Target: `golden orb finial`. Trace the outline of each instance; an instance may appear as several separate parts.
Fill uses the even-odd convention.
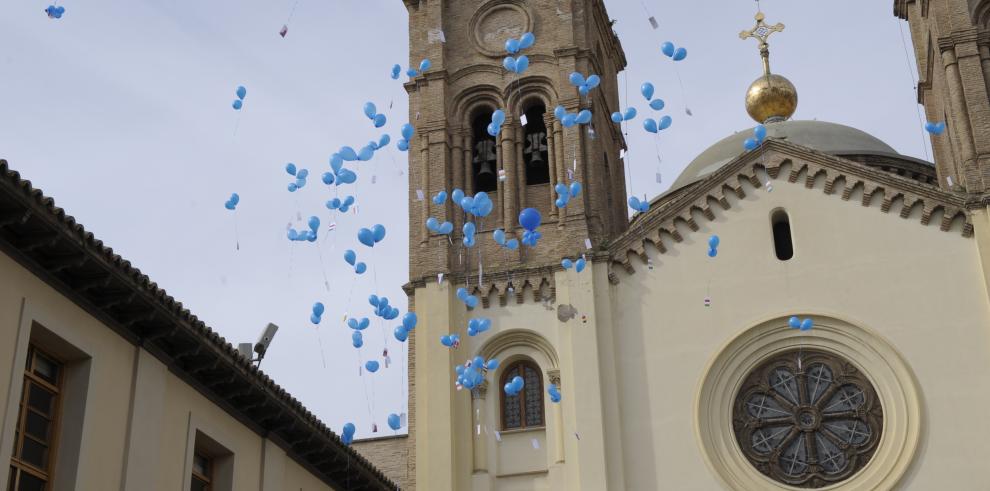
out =
[[[765,16],[761,11],[755,15],[756,24],[754,28],[740,33],[740,39],[754,38],[758,40],[764,70],[764,74],[752,83],[747,91],[746,98],[746,108],[749,115],[759,123],[764,123],[788,120],[794,113],[797,107],[798,97],[796,88],[789,80],[782,76],[771,73],[769,62],[769,46],[767,41],[770,35],[776,32],[782,32],[785,26],[781,23],[770,26],[764,22]]]

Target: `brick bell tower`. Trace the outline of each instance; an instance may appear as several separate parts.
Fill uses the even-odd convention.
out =
[[[625,56],[601,0],[495,0],[466,2],[449,0],[403,0],[409,12],[410,66],[418,67],[422,59],[430,59],[432,67],[404,85],[409,95],[410,122],[418,129],[409,150],[410,279],[414,282],[443,273],[454,282],[483,273],[501,276],[514,269],[558,264],[563,256],[573,257],[587,251],[588,239],[593,250],[625,230],[627,223],[624,166],[618,155],[625,144],[618,127],[610,119],[611,112],[619,110],[617,73],[625,68]],[[449,200],[439,207],[431,200],[441,189],[450,193],[457,187],[469,195],[485,190],[495,204],[492,214],[477,222],[477,245],[466,249],[461,242],[465,213]],[[509,238],[521,238],[518,214],[526,207],[538,208],[543,217],[539,247],[506,250],[495,243],[491,231],[501,227]],[[521,76],[502,67],[506,39],[519,38],[525,32],[535,33],[536,44],[522,53],[529,57],[530,67]],[[573,112],[589,108],[594,115],[592,124],[563,128],[552,112],[558,104]],[[564,209],[555,208],[554,184],[580,181],[584,191]],[[584,98],[567,80],[572,71],[601,76],[601,85]],[[507,118],[497,139],[485,131],[494,109],[504,109]],[[429,216],[455,225],[450,238],[430,232],[424,225]]]
[[[533,287],[533,296],[554,295],[551,284],[563,257],[575,257],[601,248],[627,228],[625,173],[619,154],[625,143],[617,125],[611,122],[610,113],[620,110],[616,74],[625,68],[625,57],[602,0],[403,0],[409,15],[410,50],[409,65],[418,68],[422,59],[430,59],[431,67],[405,84],[409,97],[409,122],[417,128],[409,149],[410,282],[405,286],[411,308],[419,314],[419,326],[409,337],[409,406],[408,471],[413,489],[490,489],[495,475],[487,473],[486,452],[495,448],[480,441],[485,433],[467,431],[480,413],[470,405],[480,403],[483,393],[462,394],[454,391],[454,367],[496,335],[515,330],[529,322],[524,313],[533,311],[518,307],[526,287]],[[540,210],[542,238],[536,248],[505,249],[494,242],[493,229],[503,229],[508,239],[520,239],[519,212],[528,206]],[[441,206],[431,200],[440,191],[452,192],[457,187],[469,195],[485,190],[495,205],[491,215],[479,220],[469,217],[449,199]],[[503,68],[506,40],[534,32],[536,44],[523,52],[530,60],[529,69],[518,75]],[[587,108],[593,112],[592,124],[563,128],[552,112],[561,104],[571,113]],[[500,315],[491,333],[471,339],[463,332],[468,317]],[[563,209],[555,208],[555,183],[581,182],[584,191]],[[602,83],[585,98],[567,80],[573,71],[599,75]],[[453,294],[459,286],[481,291],[482,307],[469,313]],[[498,138],[490,137],[486,130],[495,109],[505,110],[506,118]],[[450,237],[430,232],[424,225],[429,217],[455,225]],[[466,220],[476,221],[476,244],[469,249],[462,244],[462,228]],[[439,336],[459,332],[464,340],[457,351],[440,346]],[[494,290],[504,299],[514,292],[516,301],[502,307],[488,304]],[[584,473],[605,474],[588,456]],[[585,352],[583,344],[574,356],[592,360]]]

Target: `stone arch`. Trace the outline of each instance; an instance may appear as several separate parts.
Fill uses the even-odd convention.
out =
[[[477,354],[486,359],[495,358],[501,354],[512,351],[516,348],[520,348],[531,356],[535,362],[545,370],[554,369],[559,369],[559,359],[556,350],[548,340],[537,332],[526,329],[513,329],[496,334],[486,341],[478,350]]]
[[[454,122],[463,128],[469,128],[472,120],[482,108],[490,112],[505,106],[503,97],[498,88],[492,85],[477,85],[462,91],[453,98],[448,116],[448,121]]]

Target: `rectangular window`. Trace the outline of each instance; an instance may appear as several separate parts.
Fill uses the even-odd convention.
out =
[[[19,408],[8,486],[8,491],[46,491],[51,489],[51,474],[57,431],[62,365],[53,358],[31,345],[29,347]]]
[[[193,471],[191,481],[191,491],[209,491],[213,490],[212,484],[212,473],[213,463],[211,459],[198,452],[194,454],[193,463]]]

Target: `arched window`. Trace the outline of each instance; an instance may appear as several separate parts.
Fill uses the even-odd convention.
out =
[[[771,218],[774,245],[776,256],[779,260],[785,261],[793,258],[793,248],[791,230],[787,213],[782,209],[777,209],[772,213]]]
[[[532,185],[549,183],[549,162],[547,140],[547,129],[544,121],[545,107],[542,103],[531,107],[525,112],[526,122],[524,129],[523,153],[526,172],[526,185]]]
[[[539,369],[532,361],[524,360],[513,363],[507,367],[503,373],[499,387],[502,395],[501,413],[502,429],[506,430],[539,427],[544,427],[544,405],[542,377]],[[524,389],[514,396],[509,396],[501,389],[507,383],[517,376],[523,377]]]
[[[498,150],[495,138],[488,134],[487,127],[491,120],[490,117],[491,111],[480,111],[472,123],[473,146],[472,151],[472,169],[475,194],[480,191],[491,192],[497,190],[497,154]]]

